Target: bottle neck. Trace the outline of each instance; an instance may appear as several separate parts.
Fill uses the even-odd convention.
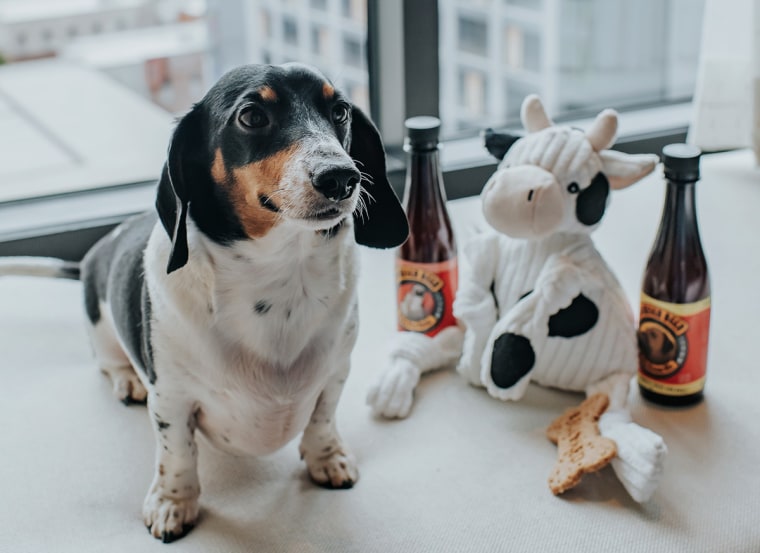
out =
[[[695,196],[695,182],[679,182],[668,180],[665,201],[659,229],[649,260],[644,283],[644,291],[656,299],[678,303],[691,303],[702,299],[710,294],[710,286],[708,270],[700,238],[697,218]]]
[[[411,149],[409,152],[403,204],[409,222],[410,232],[409,237],[400,249],[400,258],[410,261],[425,263],[435,263],[448,260],[456,256],[455,240],[446,207],[446,198],[440,164],[439,150],[437,149],[419,150]]]
[[[410,149],[408,156],[408,169],[407,169],[403,204],[407,212],[421,205],[433,206],[445,203],[446,199],[440,165],[440,159],[439,148],[422,150]]]
[[[688,252],[695,239],[699,244],[699,236],[695,200],[695,182],[678,182],[668,180],[667,184],[665,202],[660,229],[659,240],[665,243],[675,244],[680,251]]]

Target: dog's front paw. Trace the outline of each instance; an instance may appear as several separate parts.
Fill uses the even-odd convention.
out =
[[[307,465],[308,472],[311,479],[317,484],[324,487],[334,489],[347,489],[352,488],[354,484],[358,479],[358,473],[357,464],[353,454],[344,448],[339,448],[326,456],[322,457],[311,455],[302,451],[303,457]]]
[[[197,519],[199,510],[197,497],[185,498],[172,498],[162,494],[160,490],[151,490],[145,500],[143,508],[143,515],[144,521],[150,533],[156,538],[161,540],[166,544],[182,537],[192,529]]]

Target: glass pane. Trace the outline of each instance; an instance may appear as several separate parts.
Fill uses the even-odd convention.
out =
[[[368,74],[366,56],[367,0],[208,0],[212,48],[211,50],[212,72],[216,77],[232,67],[245,63],[279,63],[297,61],[318,67],[359,106],[368,112]]]
[[[519,117],[520,104],[527,94],[539,93],[552,117],[587,115],[605,107],[621,110],[690,99],[695,86],[704,0],[491,0],[439,0],[440,27],[441,115],[444,135],[450,137],[468,133],[490,126],[514,124]]]
[[[368,78],[366,58],[366,0],[0,0],[0,130],[0,192],[0,201],[150,180],[159,175],[174,117],[187,111],[225,70],[244,63],[277,63],[299,61],[317,66],[364,109],[368,111]],[[56,95],[48,93],[55,86]]]

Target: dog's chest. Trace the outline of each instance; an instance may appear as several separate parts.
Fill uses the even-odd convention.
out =
[[[346,329],[355,313],[355,248],[316,243],[298,250],[300,255],[289,254],[287,247],[277,255],[268,255],[243,249],[229,251],[212,259],[213,277],[206,287],[206,292],[185,301],[195,306],[194,335],[184,347],[176,371],[188,371],[191,375],[178,374],[189,394],[198,404],[198,426],[214,444],[222,448],[257,455],[274,451],[289,441],[306,426],[321,391],[341,360],[350,352],[352,341],[346,339]]]
[[[218,269],[214,286],[211,317],[215,326],[226,340],[240,345],[267,360],[288,365],[318,336],[323,340],[331,340],[340,321],[345,317],[353,291],[348,289],[349,280],[353,286],[352,265],[334,248],[319,248],[302,257],[290,257],[284,251],[279,259],[258,259],[239,254],[240,259],[235,259]]]

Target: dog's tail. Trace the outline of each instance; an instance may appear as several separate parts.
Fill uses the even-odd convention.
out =
[[[67,261],[62,259],[46,257],[0,257],[0,276],[29,276],[78,280],[80,279],[80,264],[77,262]]]

